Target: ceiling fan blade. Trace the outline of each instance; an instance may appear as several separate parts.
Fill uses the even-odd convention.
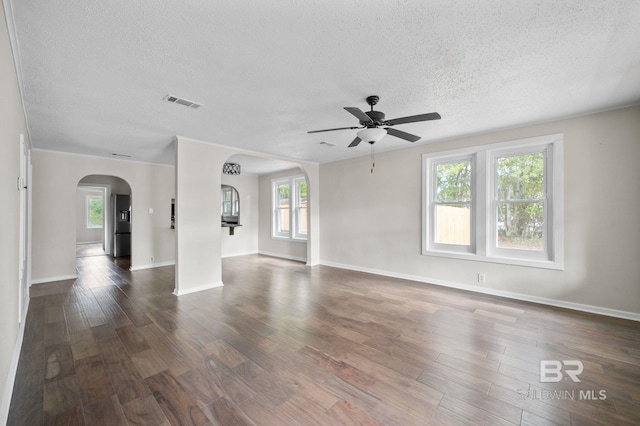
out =
[[[388,134],[408,141],[411,142],[415,142],[421,139],[421,137],[405,132],[392,128],[384,128],[386,129]]]
[[[363,111],[356,107],[344,107],[344,109],[356,117],[359,121],[363,123],[368,124],[373,122],[371,118],[363,112]]]
[[[409,123],[433,120],[441,119],[440,113],[434,112],[435,113],[430,113],[418,115],[403,117],[398,118],[385,121],[384,125],[392,125]]]
[[[342,127],[341,128],[337,128],[318,130],[310,131],[306,132],[310,134],[312,133],[315,133],[331,131],[342,130],[349,130],[358,129],[362,127]]]
[[[362,140],[358,137],[357,137],[347,146],[350,147],[354,147],[358,145]]]

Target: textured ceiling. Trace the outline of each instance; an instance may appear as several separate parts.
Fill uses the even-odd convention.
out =
[[[479,1],[387,0],[306,0],[162,1],[4,0],[12,8],[22,91],[32,145],[37,148],[103,156],[115,152],[132,155],[132,160],[174,164],[173,135],[178,135],[290,158],[322,163],[369,153],[367,144],[347,149],[356,130],[306,134],[308,130],[359,125],[342,107],[353,105],[367,111],[365,98],[373,93],[381,97],[376,109],[386,112],[388,118],[438,111],[443,120],[397,126],[402,130],[422,136],[418,144],[640,103],[640,3],[636,0]],[[205,105],[197,110],[162,101],[170,93]],[[387,135],[376,146],[378,151],[406,147],[410,143]]]

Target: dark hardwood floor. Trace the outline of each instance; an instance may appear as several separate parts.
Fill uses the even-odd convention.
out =
[[[76,257],[101,256],[105,256],[105,251],[103,250],[103,246],[102,241],[98,243],[84,243],[76,244]]]
[[[9,416],[9,425],[68,424],[236,425],[241,424],[282,425],[297,424],[486,425],[589,425],[640,424],[640,323],[592,315],[321,266],[309,268],[300,263],[255,255],[223,259],[223,288],[177,297],[173,296],[174,267],[129,272],[127,262],[103,256],[78,258],[79,279],[33,286],[23,344]],[[540,360],[578,360],[585,366],[576,383],[566,375],[560,382],[541,383]]]

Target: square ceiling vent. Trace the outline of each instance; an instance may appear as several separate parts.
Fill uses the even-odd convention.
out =
[[[204,105],[202,104],[182,98],[169,94],[164,97],[166,101],[171,103],[178,104],[191,108],[196,109],[197,109]]]

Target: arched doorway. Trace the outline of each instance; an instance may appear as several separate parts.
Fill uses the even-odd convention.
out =
[[[295,163],[243,154],[233,154],[226,162],[239,165],[240,174],[225,174],[222,169],[221,182],[223,186],[235,188],[238,192],[240,211],[240,227],[235,228],[233,233],[223,227],[221,235],[221,258],[253,253],[259,253],[303,262],[307,262],[307,232],[309,220],[308,200],[306,191],[307,179],[305,171]],[[288,197],[280,199],[281,209],[274,209],[274,185],[279,185],[282,189],[282,194]],[[222,210],[225,204],[222,198]],[[273,232],[277,227],[280,232]]]
[[[76,257],[101,256],[106,256],[129,258],[131,251],[131,199],[132,193],[130,185],[124,180],[118,177],[109,175],[87,175],[79,181],[77,186],[75,210],[76,216]]]

